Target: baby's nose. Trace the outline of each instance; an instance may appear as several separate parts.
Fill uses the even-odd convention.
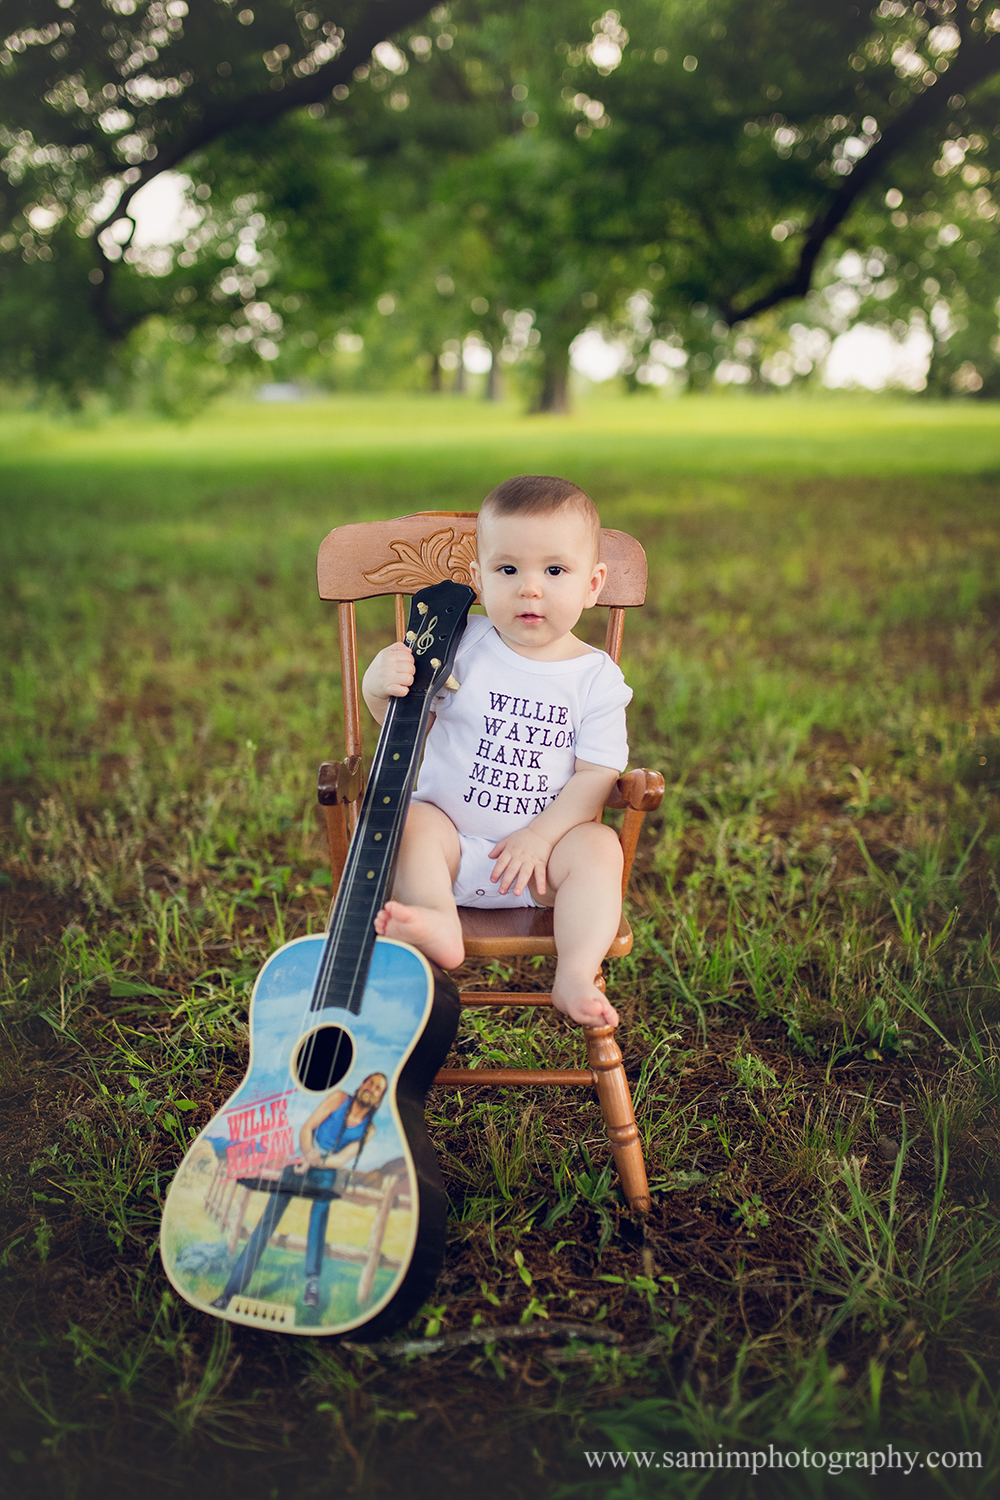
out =
[[[520,593],[525,596],[537,596],[542,592],[541,581],[526,574],[522,574],[521,581]]]

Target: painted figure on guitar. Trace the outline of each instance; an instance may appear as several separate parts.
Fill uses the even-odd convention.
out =
[[[300,1130],[302,1158],[283,1167],[275,1185],[282,1191],[274,1191],[230,1274],[222,1293],[211,1303],[214,1309],[225,1310],[234,1296],[246,1292],[287,1209],[297,1197],[311,1197],[305,1255],[305,1288],[302,1299],[305,1308],[319,1307],[324,1253],[332,1197],[343,1195],[339,1190],[349,1160],[356,1174],[362,1148],[374,1130],[373,1116],[384,1094],[388,1082],[382,1073],[367,1076],[353,1095],[335,1089],[315,1109]],[[366,1302],[371,1288],[359,1283],[359,1302]]]

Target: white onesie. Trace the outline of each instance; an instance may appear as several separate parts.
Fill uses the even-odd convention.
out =
[[[527,890],[519,897],[498,895],[488,853],[499,840],[524,827],[553,801],[573,776],[577,759],[622,771],[627,766],[628,752],[624,710],[632,695],[618,667],[605,652],[595,650],[564,661],[534,661],[507,648],[486,616],[471,616],[452,669],[461,688],[435,697],[436,719],[428,735],[414,798],[435,804],[452,820],[459,832],[463,862],[454,890],[459,905],[496,907],[535,905]]]

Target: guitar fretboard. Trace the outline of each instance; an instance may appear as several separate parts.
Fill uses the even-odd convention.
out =
[[[358,1014],[375,941],[374,918],[384,904],[391,887],[400,836],[412,790],[430,706],[429,694],[416,695],[412,688],[405,698],[394,699],[389,707],[342,878],[342,899],[338,901],[317,979],[311,1010],[336,1007]]]
[[[406,640],[413,643],[416,676],[406,696],[391,700],[376,750],[369,781],[348,855],[310,1006],[312,1012],[335,1006],[359,1015],[375,940],[373,921],[391,890],[401,832],[409,803],[434,694],[449,673],[475,592],[469,587],[446,580],[413,596]]]

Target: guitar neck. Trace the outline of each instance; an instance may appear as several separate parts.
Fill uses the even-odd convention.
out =
[[[431,693],[418,694],[411,690],[406,697],[392,699],[377,746],[370,777],[350,847],[311,1004],[314,1011],[336,1006],[358,1015],[375,941],[374,919],[390,893],[402,829],[413,788],[431,704]]]

